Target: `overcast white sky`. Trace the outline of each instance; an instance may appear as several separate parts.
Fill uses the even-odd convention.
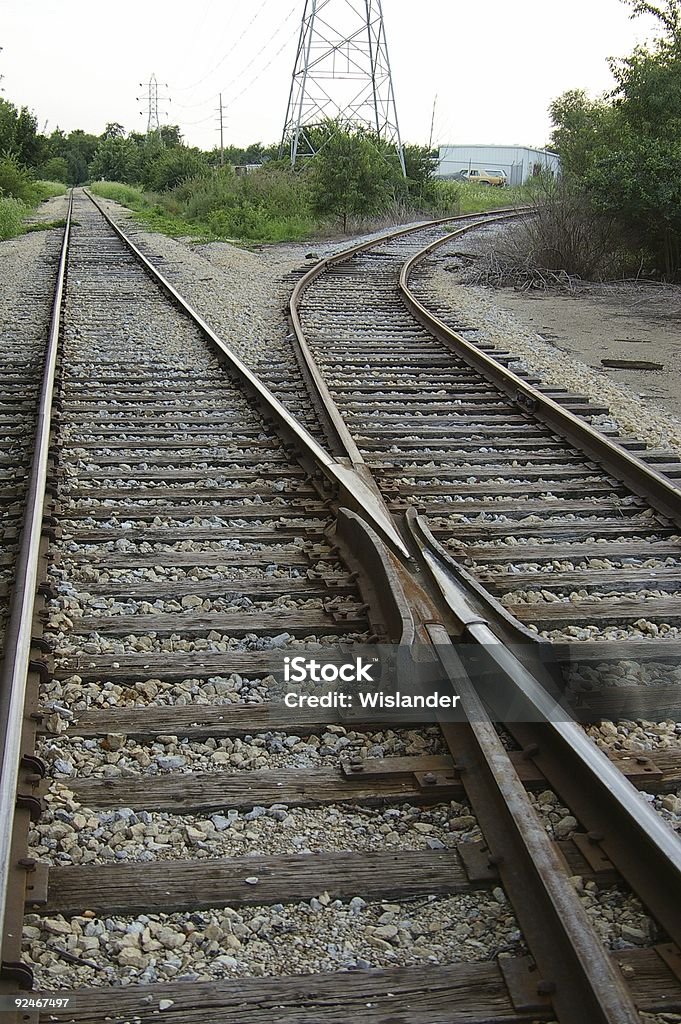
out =
[[[97,5],[88,0],[0,0],[0,70],[4,99],[32,108],[46,130],[79,128],[99,134],[108,121],[120,121],[127,129],[146,130],[139,97],[153,71],[162,85],[164,121],[179,123],[188,142],[208,149],[217,143],[217,94],[223,91],[227,143],[278,142],[282,127],[304,0],[122,0]],[[653,33],[650,19],[629,20],[629,8],[615,0],[382,0],[403,140],[416,143],[428,142],[433,101],[437,93],[434,143],[518,143],[543,146],[550,131],[547,105],[567,88],[582,87],[597,95],[612,85],[605,58],[625,54]]]

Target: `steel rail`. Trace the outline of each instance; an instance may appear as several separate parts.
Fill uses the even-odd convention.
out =
[[[330,430],[333,441],[354,466],[364,466],[364,460],[331,394],[307,342],[300,317],[300,305],[304,294],[311,284],[330,269],[370,250],[381,244],[430,228],[476,217],[483,217],[465,229],[466,230],[527,213],[527,209],[522,207],[501,207],[487,214],[462,214],[423,222],[403,228],[394,229],[345,249],[316,263],[297,282],[290,296],[288,306],[289,316],[301,362],[305,368],[307,377],[322,399],[326,423]]]
[[[644,887],[648,904],[657,920],[678,940],[680,928],[668,897],[681,880],[681,845],[648,804],[641,800],[634,787],[573,721],[564,721],[565,713],[555,714],[555,703],[547,691],[531,672],[499,638],[478,605],[471,603],[471,593],[448,561],[444,570],[441,558],[449,558],[429,533],[422,520],[416,520],[412,511],[412,534],[432,576],[457,620],[463,624],[466,635],[491,653],[500,672],[509,680],[534,714],[544,720],[555,733],[555,746],[559,747],[579,765],[581,783],[585,788],[592,784],[622,830],[637,837],[631,857],[616,857],[617,865],[636,890],[640,891],[640,860],[649,857],[655,869],[647,872],[648,884]],[[510,382],[505,389],[517,401],[521,395],[521,407],[526,413],[535,404],[550,410],[553,418],[568,424],[581,441],[585,437],[597,447],[601,445],[617,459],[622,457],[640,472],[655,479],[665,499],[659,508],[666,516],[681,498],[681,491],[670,481],[514,374],[491,357],[487,356],[427,311],[408,288],[409,276],[415,266],[431,252],[459,235],[486,224],[505,220],[527,211],[497,211],[495,216],[469,223],[427,246],[408,260],[400,273],[399,286],[408,307],[425,327],[440,337],[442,332],[461,343],[462,354],[480,357],[467,360],[484,373],[491,366],[495,377]],[[412,228],[397,231],[350,248],[316,264],[296,285],[290,301],[291,319],[300,344],[313,371],[322,376],[307,346],[298,312],[302,296],[309,285],[330,268],[369,250],[379,243],[414,232]],[[631,486],[628,474],[621,473],[622,479]]]
[[[595,930],[554,845],[511,763],[510,759],[443,625],[431,622],[425,625],[436,655],[453,690],[462,697],[468,721],[464,726],[440,721],[440,727],[455,758],[455,765],[500,875],[542,979],[542,987],[536,991],[550,994],[554,1012],[562,1024],[638,1024],[640,1018],[624,979]]]
[[[640,1018],[623,975],[596,932],[559,852],[546,830],[450,638],[448,628],[439,621],[439,611],[415,582],[412,571],[393,564],[382,541],[358,515],[339,509],[337,537],[349,551],[359,553],[364,567],[373,563],[373,578],[383,584],[379,589],[391,596],[392,636],[401,635],[400,644],[419,660],[436,658],[451,689],[463,699],[467,722],[453,724],[441,718],[438,722],[468,800],[484,834],[488,861],[495,866],[536,965],[534,984],[530,974],[524,998],[541,1004],[548,995],[555,1015],[564,1024],[638,1024]],[[436,786],[438,779],[431,774],[430,783]]]
[[[562,759],[561,774],[576,783],[578,802],[593,819],[584,825],[604,833],[598,841],[607,851],[616,867],[674,941],[681,946],[681,918],[670,894],[681,891],[681,842],[617,767],[596,745],[516,655],[495,633],[489,624],[471,604],[465,589],[452,570],[448,554],[431,534],[423,518],[411,510],[406,514],[412,535],[419,547],[421,559],[462,629],[463,639],[480,646],[527,711],[526,722],[533,723],[521,730],[541,730],[536,752],[540,764],[544,746],[553,763]],[[577,806],[564,794],[565,801],[579,814]],[[598,814],[593,815],[593,805],[598,806]]]
[[[597,1020],[618,1024],[639,1019],[622,978],[594,932],[564,871],[556,871],[555,854],[548,849],[546,831],[538,832],[532,807],[513,785],[501,745],[469,681],[465,680],[469,713],[472,700],[478,713],[468,731],[440,722],[452,752],[463,745],[470,761],[462,778],[479,817],[486,816],[485,831],[507,855],[508,866],[499,867],[511,892],[532,952],[545,977],[558,983],[552,999],[561,1021]],[[582,792],[579,810],[590,822],[587,828],[599,829],[603,814],[608,814],[608,836],[623,833],[617,842],[601,844],[625,877],[669,934],[677,939],[679,926],[669,896],[681,879],[681,845],[625,777],[573,721],[566,721],[563,710],[556,716],[555,703],[540,682],[498,637],[478,607],[470,604],[470,593],[456,574],[449,574],[425,544],[421,557],[468,639],[486,647],[503,677],[534,714],[545,719],[543,746],[554,762],[561,757],[574,767]],[[375,239],[320,262],[298,281],[290,300],[291,322],[311,372],[321,376],[306,341],[298,313],[304,291],[326,271],[377,245]],[[525,410],[546,397],[490,358],[492,363],[512,378],[512,397],[527,396]],[[508,219],[509,213],[501,212],[495,217],[470,223],[421,250],[425,255],[458,235],[487,223]],[[443,655],[450,638],[442,627],[427,627],[438,654]],[[600,434],[547,398],[554,411],[600,439]],[[407,304],[419,321],[432,332],[431,321]],[[546,743],[546,730],[553,730],[553,744]],[[454,674],[459,682],[464,667],[457,665]],[[408,260],[407,268],[415,266],[420,253]],[[657,474],[666,493],[669,482]],[[410,270],[400,274],[401,289]],[[533,906],[524,906],[523,892]],[[384,238],[406,235],[402,230]],[[650,468],[636,459],[647,473]]]
[[[206,321],[141,251],[106,212],[88,191],[83,190],[116,234],[148,274],[224,356],[239,381],[253,393],[261,404],[297,446],[330,481],[338,487],[346,502],[363,513],[379,532],[402,557],[407,559],[411,557],[383,501],[370,484],[352,465],[344,465],[331,455],[286,408],[266,386],[213,330]]]
[[[454,350],[456,354],[490,381],[515,402],[523,412],[542,422],[558,435],[563,437],[595,461],[611,475],[647,501],[664,516],[681,525],[681,488],[644,461],[524,380],[492,356],[484,352],[442,321],[419,300],[409,286],[409,280],[416,266],[435,250],[470,229],[462,228],[432,243],[408,259],[403,266],[399,278],[399,289],[406,306],[415,318],[430,332]]]
[[[16,565],[0,682],[0,736],[2,744],[2,759],[0,781],[0,945],[0,961],[7,927],[8,890],[13,838],[13,825],[19,779],[27,685],[31,655],[34,609],[39,571],[39,558],[43,524],[52,418],[52,404],[71,225],[73,195],[71,191],[68,207],[56,280],[38,409],[33,456],[26,500],[26,513]]]

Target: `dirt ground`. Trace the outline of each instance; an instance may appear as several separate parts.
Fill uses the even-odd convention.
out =
[[[632,393],[681,417],[681,287],[651,284],[618,283],[590,286],[574,294],[520,292],[505,288],[494,291],[494,303],[511,312],[552,346],[576,357],[630,389]],[[663,369],[603,368],[601,359],[633,360],[661,364]]]
[[[525,329],[535,332],[551,346],[580,360],[629,390],[632,396],[643,399],[654,407],[681,417],[681,287],[650,282],[619,282],[601,284],[576,282],[573,291],[558,289],[525,291],[503,288],[489,291],[494,303],[514,315]],[[458,252],[485,257],[491,250],[512,251],[514,225],[497,224],[460,237],[449,249],[443,249],[439,260],[441,268],[451,271],[455,280],[464,283],[475,277],[476,265],[465,267],[458,258]],[[602,365],[603,358],[661,364],[662,369],[607,368]]]

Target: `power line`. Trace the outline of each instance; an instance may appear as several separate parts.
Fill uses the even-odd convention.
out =
[[[193,57],[200,31],[202,30],[207,19],[208,14],[216,0],[206,0],[203,13],[200,19],[195,22],[194,30],[188,43],[186,39],[182,38],[181,42],[182,50],[182,57],[183,61],[188,62]]]
[[[195,82],[190,85],[177,87],[183,92],[192,90],[205,81],[222,65],[233,52],[253,25],[259,16],[269,0],[262,0],[260,5],[243,30],[227,51],[213,67]]]
[[[256,73],[231,99],[230,105],[234,105],[262,75],[262,71],[258,70]],[[297,33],[298,29],[296,28],[293,33],[289,35],[276,52],[272,56],[269,60],[273,61],[280,55]]]
[[[258,60],[283,30],[291,18],[298,8],[299,4],[295,3],[286,16],[257,52],[249,59],[248,64],[255,64]],[[232,103],[242,95],[260,76],[263,70],[260,67],[250,80],[236,95],[231,98]],[[223,94],[233,85],[242,79],[243,68],[225,83],[223,83],[222,90]],[[282,45],[272,56],[270,60],[274,59],[281,53],[292,37],[293,36],[289,36]],[[298,29],[292,34],[295,35]]]
[[[256,62],[274,41],[284,28],[298,8],[297,2],[259,50],[249,61],[252,64]],[[259,67],[255,74],[234,94],[227,97],[227,105],[231,107],[240,99],[263,74],[263,68]],[[297,33],[297,27],[284,41],[277,51],[273,53],[269,59],[269,63],[275,60],[283,51]],[[191,121],[181,121],[182,126],[192,127],[206,123],[214,118],[214,112],[205,117]],[[225,93],[227,88],[240,80],[242,72],[238,72],[222,89],[223,105]],[[207,100],[198,105],[205,106]]]

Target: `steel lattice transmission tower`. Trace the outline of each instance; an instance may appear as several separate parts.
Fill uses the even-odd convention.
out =
[[[159,86],[155,74],[152,73],[148,85],[148,90],[146,100],[147,124],[147,134],[159,133],[160,128],[159,102],[167,100],[168,96],[159,96]],[[139,84],[143,87],[143,82]],[[140,100],[141,96],[136,98]]]
[[[405,168],[382,10],[381,0],[306,0],[280,150],[280,156],[290,146],[292,167],[299,158],[314,155],[315,150],[309,129],[329,119],[369,129],[381,139],[396,146],[403,172]]]

